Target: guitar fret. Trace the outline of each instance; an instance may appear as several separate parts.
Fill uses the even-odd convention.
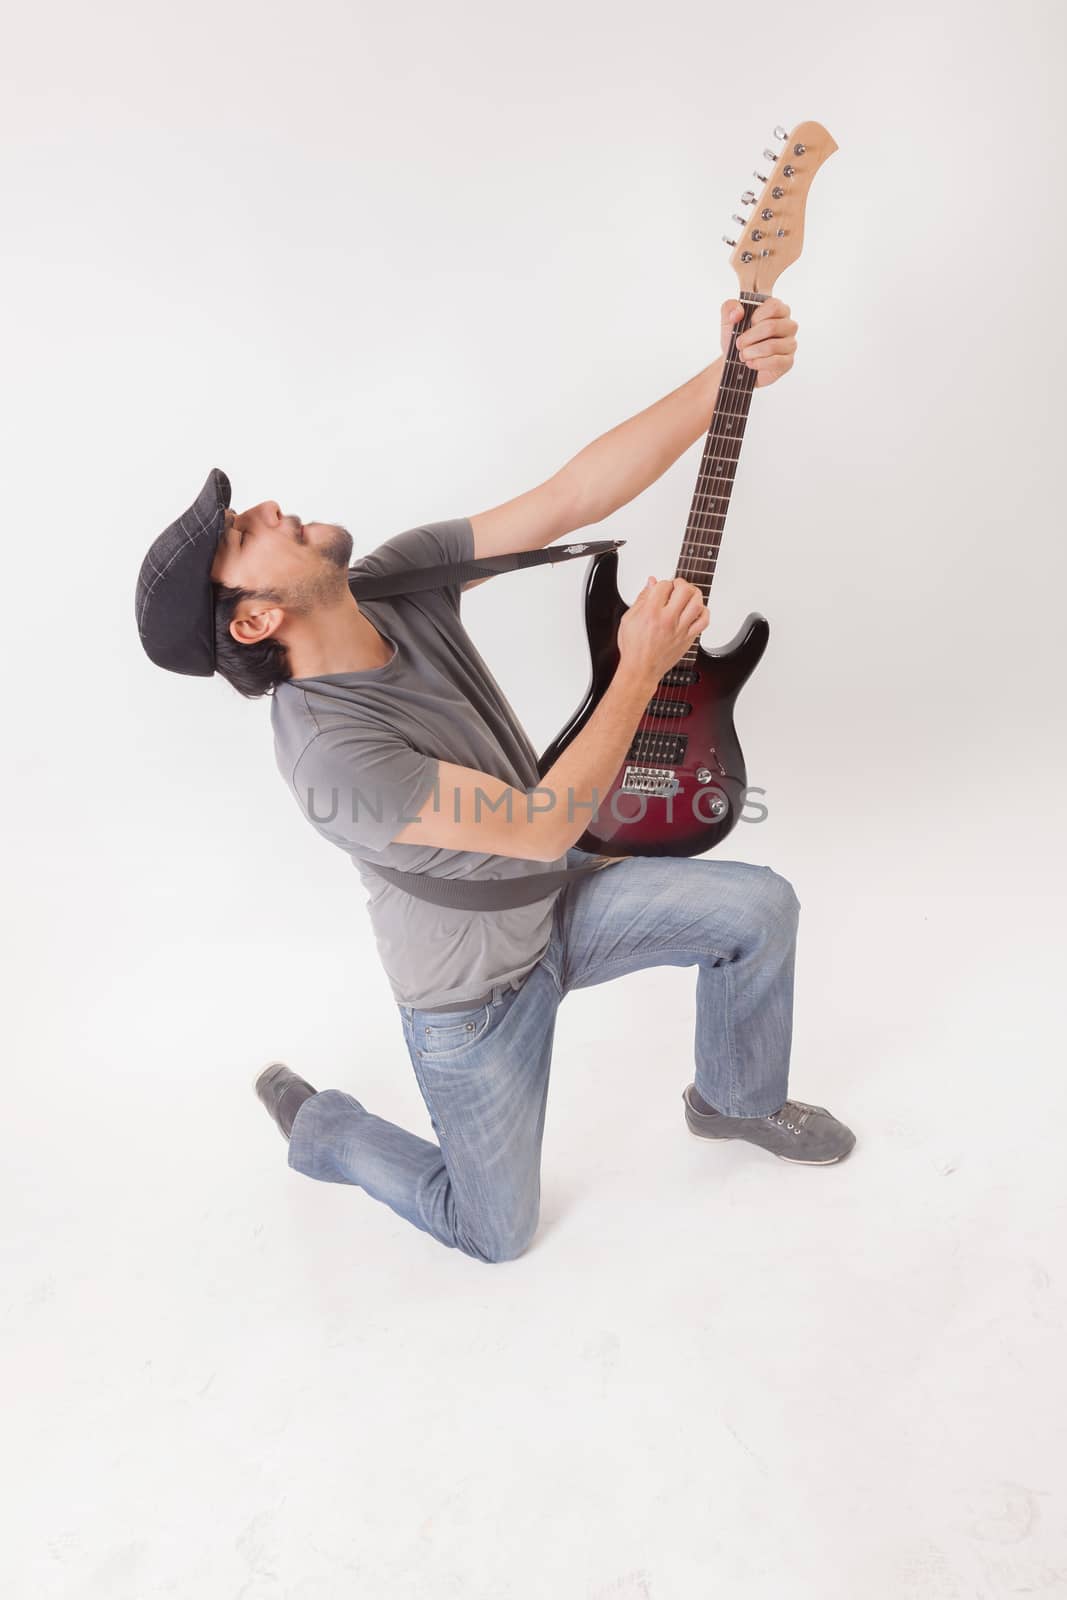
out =
[[[755,372],[739,363],[736,351],[736,338],[748,329],[753,309],[765,297],[741,298],[746,312],[735,331],[724,364],[711,422],[706,438],[676,575],[699,581],[706,596],[715,572],[725,518],[728,510],[755,381]]]

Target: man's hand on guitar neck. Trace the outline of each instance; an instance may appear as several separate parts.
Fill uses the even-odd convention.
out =
[[[757,372],[755,387],[765,387],[776,381],[792,368],[796,350],[798,325],[791,319],[789,306],[772,296],[755,307],[747,330],[736,341],[736,351],[744,364]],[[728,355],[733,329],[743,315],[744,308],[738,300],[727,300],[722,306],[722,347],[724,358]]]

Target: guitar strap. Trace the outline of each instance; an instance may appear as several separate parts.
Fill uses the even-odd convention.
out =
[[[441,878],[366,862],[362,863],[384,879],[413,896],[444,907],[467,910],[497,910],[529,905],[568,885],[573,880],[626,858],[600,856],[587,865],[504,879]],[[383,598],[465,582],[545,563],[553,563],[620,548],[625,540],[601,540],[475,559],[465,562],[423,567],[381,578],[350,574],[349,588],[357,599]]]

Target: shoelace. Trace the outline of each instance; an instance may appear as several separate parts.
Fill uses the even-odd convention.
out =
[[[816,1107],[794,1100],[786,1100],[776,1113],[769,1114],[765,1119],[773,1124],[784,1127],[794,1134],[799,1135],[809,1116],[817,1111]]]

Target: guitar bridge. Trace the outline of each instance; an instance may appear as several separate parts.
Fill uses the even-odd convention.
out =
[[[674,795],[680,787],[673,770],[639,765],[628,765],[625,770],[619,792],[649,796],[665,797]]]

